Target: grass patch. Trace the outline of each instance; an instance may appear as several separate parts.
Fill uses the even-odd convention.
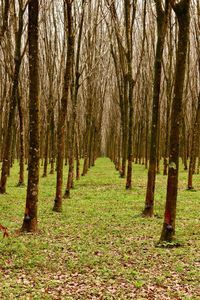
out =
[[[0,222],[9,228],[11,235],[8,239],[3,239],[0,235],[0,298],[5,300],[18,299],[116,299],[200,299],[199,280],[200,276],[199,235],[200,187],[198,175],[194,175],[195,194],[185,190],[187,175],[185,171],[180,170],[180,177],[177,216],[177,226],[176,235],[182,247],[167,248],[156,248],[155,244],[159,239],[162,227],[166,189],[166,177],[158,174],[157,178],[155,200],[155,213],[160,217],[150,219],[142,218],[141,213],[143,209],[146,189],[147,172],[142,165],[133,165],[133,188],[130,192],[125,190],[125,180],[120,178],[113,165],[108,159],[100,158],[85,177],[75,183],[75,188],[71,193],[71,198],[63,200],[63,212],[59,214],[52,212],[56,180],[55,174],[40,179],[39,216],[39,234],[14,236],[14,232],[21,227],[25,203],[26,187],[16,187],[18,175],[18,166],[16,161],[8,181],[7,195],[1,195]],[[64,183],[67,177],[67,169],[65,166],[65,173]]]

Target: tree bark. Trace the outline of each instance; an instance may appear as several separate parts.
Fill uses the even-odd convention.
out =
[[[152,115],[151,136],[150,155],[148,175],[148,179],[146,193],[145,207],[143,211],[143,215],[148,217],[152,217],[154,213],[153,211],[154,205],[154,196],[156,173],[156,166],[158,143],[158,137],[159,117],[160,95],[161,81],[162,65],[162,61],[164,46],[165,38],[167,30],[168,10],[169,5],[167,0],[165,2],[165,11],[163,11],[161,1],[155,1],[156,5],[157,15],[157,32],[158,36],[157,40],[156,53],[154,67],[154,83],[153,92]]]
[[[19,180],[17,186],[24,186],[24,166],[25,150],[24,133],[24,114],[22,106],[22,102],[21,95],[19,95],[19,90],[18,93],[18,106],[19,118],[20,136],[20,163]]]
[[[197,155],[197,151],[198,135],[199,128],[200,122],[200,94],[199,92],[198,100],[198,104],[195,121],[193,128],[192,143],[191,147],[190,160],[188,174],[188,190],[194,189],[193,186],[192,182],[194,170],[195,168],[195,164]]]
[[[28,182],[26,198],[26,205],[23,223],[22,227],[22,231],[29,232],[33,232],[37,231],[37,208],[38,198],[39,176],[39,157],[40,143],[39,136],[40,132],[39,117],[39,82],[38,65],[39,67],[38,58],[38,25],[39,5],[38,0],[30,0],[28,8],[29,12],[28,19],[28,31],[29,53],[29,75],[30,79],[29,84],[29,132],[30,136],[29,141],[29,153],[28,176]]]
[[[50,170],[50,174],[54,174],[54,172],[55,166],[54,168],[55,160],[55,125],[54,116],[54,112],[52,109],[51,113],[50,124],[50,163],[51,165]]]
[[[49,156],[49,139],[50,133],[49,135],[50,129],[50,117],[51,119],[50,113],[48,108],[47,115],[47,122],[45,138],[45,145],[44,158],[44,162],[43,175],[41,176],[46,177],[47,177],[48,160]]]
[[[1,28],[0,29],[0,41],[1,43],[1,39],[4,35],[8,28],[8,20],[9,14],[10,4],[10,0],[5,0],[5,3],[3,15],[3,23]]]
[[[174,4],[174,1],[170,1],[173,8],[177,17],[179,26],[178,35],[178,47],[176,57],[175,85],[174,90],[174,96],[172,105],[171,128],[170,137],[169,160],[169,166],[167,188],[166,204],[165,207],[164,221],[160,239],[160,242],[172,242],[175,236],[175,226],[176,214],[177,196],[178,182],[179,160],[179,137],[181,120],[182,112],[182,102],[184,85],[186,65],[186,61],[188,45],[189,32],[190,20],[189,10],[190,6],[190,0],[183,0],[177,4]]]
[[[80,56],[82,37],[83,26],[84,16],[84,5],[85,1],[83,0],[82,3],[82,9],[81,20],[79,26],[79,30],[77,46],[76,56],[74,60],[75,66],[72,88],[72,113],[70,125],[71,129],[70,131],[69,144],[69,161],[68,178],[65,192],[64,197],[69,199],[70,195],[70,191],[73,187],[74,181],[73,183],[74,175],[74,159],[76,140],[76,129],[77,115],[77,111],[78,93],[80,85],[79,83],[80,75],[81,75],[79,70]],[[74,57],[74,52],[73,54],[73,59]]]
[[[67,8],[66,16],[67,14],[67,30],[68,28],[67,37],[67,55],[65,73],[63,87],[63,92],[61,102],[61,107],[59,111],[58,124],[57,148],[57,175],[56,194],[56,198],[55,196],[53,211],[60,212],[62,211],[62,197],[63,175],[63,167],[64,153],[65,131],[65,126],[67,114],[68,105],[68,101],[71,83],[72,71],[74,41],[73,34],[72,6],[71,0],[65,0]]]
[[[21,41],[23,30],[23,16],[24,12],[20,6],[19,10],[19,14],[18,31],[16,32],[15,43],[14,64],[14,71],[12,83],[12,90],[10,102],[10,108],[8,120],[8,126],[7,126],[5,142],[4,147],[3,159],[1,175],[0,188],[0,193],[4,194],[6,191],[7,176],[8,176],[10,160],[11,150],[12,134],[15,114],[17,103],[18,91],[18,87],[20,68],[22,59],[21,52]]]
[[[126,37],[127,55],[126,53],[127,58],[128,74],[127,72],[128,79],[127,77],[128,85],[128,98],[129,110],[128,141],[128,145],[127,149],[128,151],[127,155],[128,161],[127,172],[126,185],[126,189],[131,189],[132,187],[132,174],[133,144],[133,92],[134,84],[132,68],[132,26],[131,26],[134,19],[132,21],[131,18],[130,1],[125,0],[124,4],[125,8],[125,19]],[[136,8],[134,3],[133,6],[132,18],[134,18],[136,12]]]

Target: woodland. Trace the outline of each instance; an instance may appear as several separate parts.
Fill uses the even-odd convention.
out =
[[[79,299],[83,300],[92,299],[167,299],[200,299],[200,223],[200,11],[200,0],[0,0],[0,215],[0,299]]]

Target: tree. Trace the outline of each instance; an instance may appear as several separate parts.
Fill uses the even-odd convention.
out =
[[[190,190],[194,189],[192,182],[194,172],[195,168],[195,164],[197,155],[197,145],[199,137],[198,134],[200,123],[200,92],[198,98],[198,103],[195,120],[193,128],[193,132],[192,137],[191,146],[190,161],[188,171],[188,182],[187,186],[188,190]]]
[[[133,1],[133,4],[131,5],[130,1],[124,0],[125,21],[126,43],[126,49],[127,71],[127,81],[128,95],[129,113],[129,117],[128,122],[129,120],[128,139],[128,151],[127,155],[128,161],[127,173],[126,182],[126,189],[131,189],[132,185],[132,170],[133,150],[133,91],[135,83],[133,79],[132,61],[133,49],[132,50],[133,44],[132,40],[133,38],[133,32],[132,34],[133,29],[132,27],[134,23],[136,12],[136,1]],[[132,12],[131,10],[132,7]]]
[[[8,122],[6,133],[6,136],[4,148],[3,161],[1,174],[0,189],[0,193],[3,193],[2,194],[6,192],[6,188],[7,178],[9,171],[10,160],[13,129],[15,114],[17,103],[19,99],[19,81],[20,69],[23,56],[23,51],[21,54],[21,48],[23,29],[23,18],[25,10],[26,10],[27,4],[27,2],[23,8],[23,1],[19,1],[18,4],[19,4],[18,27],[16,30],[15,37],[15,41],[14,64],[14,71],[12,77],[12,91],[10,101],[9,113]]]
[[[9,14],[10,4],[10,0],[5,0],[4,8],[3,13],[3,20],[2,25],[0,29],[0,41],[1,43],[1,38],[3,37],[5,33],[8,28],[8,20]]]
[[[153,92],[152,113],[151,134],[150,157],[148,175],[148,179],[146,193],[145,207],[142,215],[151,217],[153,216],[154,196],[155,185],[156,171],[157,153],[158,143],[158,137],[159,115],[159,109],[161,82],[162,59],[164,47],[165,38],[167,30],[167,25],[169,6],[168,0],[165,1],[165,8],[163,11],[162,4],[162,0],[155,0],[156,9],[157,15],[157,40],[156,53],[154,65],[154,81]]]
[[[80,73],[80,62],[81,44],[82,40],[83,24],[84,20],[85,4],[85,0],[82,0],[82,11],[79,24],[79,30],[77,44],[77,50],[74,56],[74,60],[73,61],[75,66],[74,67],[73,77],[72,92],[71,99],[72,97],[72,113],[70,125],[70,136],[68,137],[69,141],[69,163],[68,178],[65,192],[64,197],[69,199],[70,195],[70,190],[72,186],[73,188],[74,166],[74,156],[75,148],[76,140],[75,142],[76,136],[76,132],[77,112],[78,90],[79,92],[80,83],[79,82],[81,74]]]
[[[170,137],[169,158],[169,166],[167,186],[167,192],[165,210],[163,227],[161,233],[160,242],[166,241],[167,242],[172,242],[175,236],[175,226],[176,216],[177,196],[178,182],[179,160],[179,139],[181,119],[181,114],[183,93],[185,74],[189,35],[190,19],[189,9],[190,7],[190,0],[182,0],[176,4],[175,1],[171,0],[170,2],[173,9],[177,18],[179,27],[178,30],[178,47],[176,57],[175,85],[174,88],[174,96],[172,104],[171,127]]]
[[[38,199],[39,177],[39,144],[39,128],[40,130],[39,121],[39,85],[38,62],[38,26],[39,4],[39,0],[30,0],[28,6],[28,32],[29,54],[29,152],[28,175],[28,182],[26,198],[26,205],[23,223],[22,227],[22,231],[29,232],[33,232],[37,231],[37,205]]]
[[[62,196],[63,174],[63,167],[64,151],[65,125],[67,114],[68,106],[68,102],[71,84],[72,74],[72,68],[74,48],[73,26],[72,11],[72,4],[71,0],[65,0],[66,8],[66,12],[65,17],[66,15],[67,29],[67,54],[65,72],[63,86],[62,97],[61,102],[61,106],[59,110],[58,122],[57,151],[57,176],[56,193],[56,197],[55,197],[53,210],[57,212],[61,212],[62,208]]]
[[[199,94],[194,93],[193,93],[196,97],[194,98],[198,98],[197,105],[196,114],[193,126],[192,134],[191,147],[190,159],[188,173],[188,187],[187,185],[188,190],[194,189],[193,188],[193,183],[192,185],[193,176],[195,169],[196,158],[198,155],[198,146],[200,142],[199,138],[200,120],[200,92],[199,90]],[[195,87],[195,91],[198,93],[198,85],[200,81],[200,44],[199,37],[200,23],[200,19],[198,18],[194,25],[194,33],[193,35],[196,42],[195,48],[197,57],[197,71],[198,73],[196,82]],[[199,16],[200,10],[200,6],[198,1],[197,3],[197,13]]]

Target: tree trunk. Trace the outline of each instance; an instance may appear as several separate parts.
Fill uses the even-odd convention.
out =
[[[10,4],[10,0],[5,0],[5,3],[3,15],[3,20],[2,25],[0,29],[0,41],[1,43],[1,39],[4,35],[8,28],[8,20],[9,14]]]
[[[172,32],[173,28],[171,15],[171,11],[170,9],[169,24],[169,66],[167,71],[166,80],[166,96],[167,100],[166,115],[166,125],[165,129],[166,135],[165,135],[164,154],[164,158],[163,175],[165,175],[166,176],[168,172],[168,162],[169,142],[169,137],[170,117],[170,112],[172,96],[173,76],[172,78],[173,72],[173,68],[172,70],[173,64],[173,51]]]
[[[40,131],[39,120],[39,92],[38,55],[38,25],[39,5],[38,0],[30,0],[29,5],[29,14],[28,31],[29,53],[29,75],[30,79],[29,84],[29,131],[30,135],[29,144],[29,154],[28,177],[28,182],[26,198],[26,205],[24,218],[22,227],[22,231],[31,232],[35,232],[37,229],[37,210],[38,196],[39,174],[39,154],[40,146],[39,135]]]
[[[72,4],[70,0],[65,0],[67,7],[67,13],[66,11],[67,19],[67,24],[68,30],[67,35],[67,55],[65,73],[64,81],[63,86],[63,93],[61,101],[61,107],[59,111],[58,123],[57,150],[57,178],[56,191],[56,195],[54,203],[53,211],[61,212],[62,208],[62,196],[63,174],[63,167],[64,153],[65,131],[65,126],[67,114],[68,104],[68,99],[70,90],[72,71],[74,41],[72,28],[73,26],[72,21],[73,23],[72,16]]]
[[[87,174],[89,167],[89,153],[91,138],[91,117],[90,112],[87,117],[86,124],[87,124],[86,127],[86,137],[85,144],[84,159],[84,163],[83,167],[82,176],[85,176]],[[91,104],[89,104],[89,111],[91,108]],[[87,100],[90,102],[91,102],[91,100]]]
[[[79,151],[80,153],[79,148],[79,140],[78,129],[77,129],[75,137],[76,141],[76,180],[79,180],[80,178],[80,166]]]
[[[120,176],[121,178],[125,178],[126,172],[127,155],[128,139],[128,97],[127,93],[128,87],[128,80],[127,75],[124,79],[124,98],[123,100],[124,104],[123,115],[124,113],[123,120],[122,137],[122,161],[121,166],[122,164]]]
[[[198,100],[198,104],[195,121],[193,129],[192,141],[190,157],[190,160],[188,174],[188,190],[194,189],[193,188],[192,181],[194,169],[195,169],[195,165],[197,153],[197,152],[198,132],[200,123],[200,94],[199,92]]]
[[[127,172],[126,185],[126,189],[131,189],[132,187],[132,171],[133,149],[133,87],[134,85],[132,77],[132,68],[129,75],[130,76],[129,81],[129,124],[128,143],[128,161]]]
[[[64,196],[65,198],[69,198],[70,196],[70,191],[74,184],[74,162],[75,146],[77,146],[77,158],[78,156],[78,144],[76,132],[77,112],[78,93],[80,85],[79,83],[80,75],[81,75],[79,71],[80,53],[81,48],[82,34],[84,17],[84,13],[85,1],[83,0],[82,3],[82,10],[81,21],[79,25],[79,30],[77,48],[76,57],[73,55],[75,67],[73,79],[72,90],[72,113],[71,120],[70,124],[71,130],[69,130],[70,134],[69,141],[68,146],[69,144],[69,164],[68,177],[67,184]],[[79,161],[78,159],[77,166],[77,179],[79,176]]]
[[[51,164],[50,169],[50,174],[54,174],[54,172],[55,166],[54,168],[55,160],[55,128],[54,117],[54,113],[52,109],[50,116],[51,114],[50,123],[50,166]]]
[[[178,47],[176,57],[175,85],[174,90],[174,96],[172,105],[171,128],[170,137],[169,160],[169,166],[167,188],[167,192],[165,209],[164,220],[163,226],[161,234],[160,241],[172,242],[174,238],[175,234],[176,207],[177,201],[178,178],[179,164],[179,137],[181,120],[182,112],[182,101],[184,84],[186,65],[186,61],[188,45],[189,27],[190,21],[189,10],[190,4],[190,0],[183,0],[177,4],[174,4],[174,1],[170,1],[172,5],[177,17],[179,26],[178,37]]]
[[[145,207],[143,211],[143,215],[148,217],[152,217],[154,212],[153,213],[154,203],[154,196],[156,173],[156,165],[158,142],[158,138],[159,116],[160,96],[161,80],[161,76],[162,60],[164,47],[165,37],[167,29],[168,11],[168,1],[166,1],[165,7],[165,11],[162,10],[162,5],[160,1],[156,1],[157,19],[157,35],[158,33],[156,52],[154,67],[154,80],[153,93],[152,114],[151,137],[150,153],[150,157],[148,175],[148,179],[146,193]]]
[[[24,115],[22,106],[22,102],[21,95],[19,95],[19,90],[18,93],[18,106],[19,118],[20,136],[20,163],[19,180],[17,186],[24,186],[24,166],[25,150],[24,133]]]
[[[19,8],[19,12],[18,31],[16,32],[15,41],[14,66],[14,71],[12,85],[12,90],[10,102],[10,108],[8,120],[8,124],[6,132],[6,137],[5,139],[4,150],[2,168],[1,176],[0,189],[0,193],[6,193],[6,186],[9,169],[11,150],[11,143],[13,127],[14,120],[16,107],[17,103],[18,86],[20,69],[22,57],[21,56],[21,41],[23,30],[23,12],[21,7]]]
[[[47,124],[46,128],[45,141],[45,145],[44,158],[44,162],[43,175],[41,176],[46,177],[47,177],[48,160],[49,156],[49,139],[50,133],[49,135],[50,123],[50,112],[48,108],[47,115]]]
[[[70,135],[68,138],[69,140],[69,156],[68,161],[69,163],[68,176],[66,188],[64,195],[64,198],[70,198],[70,191],[73,186],[74,168],[74,153],[75,135],[75,128],[76,116],[76,112],[75,114],[73,113],[72,119],[70,123],[70,127],[71,127],[69,131]]]

